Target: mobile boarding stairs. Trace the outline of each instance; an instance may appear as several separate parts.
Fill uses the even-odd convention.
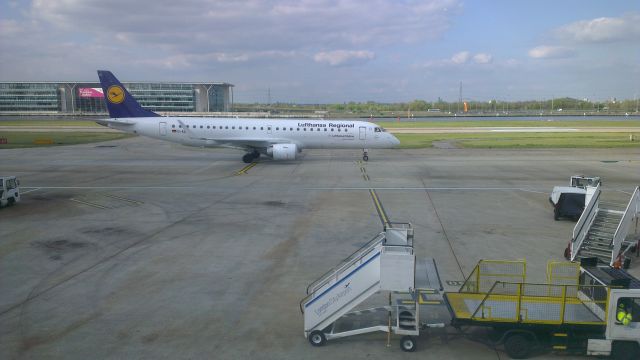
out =
[[[435,263],[431,258],[416,260],[413,247],[413,230],[410,224],[400,223],[391,223],[381,232],[354,253],[313,282],[307,288],[307,295],[300,303],[300,309],[304,316],[304,334],[314,346],[321,346],[328,340],[378,331],[403,335],[400,345],[404,351],[413,351],[416,347],[413,337],[419,335],[420,327],[443,327],[445,324],[419,324],[419,305],[429,304],[434,305],[442,304],[442,287]],[[355,308],[381,291],[389,291],[388,301],[385,306],[355,310]]]
[[[574,228],[571,240],[564,255],[571,261],[578,261],[583,258],[597,257],[603,263],[613,266],[623,263],[626,268],[631,260],[628,256],[633,248],[638,246],[638,219],[640,215],[640,187],[636,187],[624,211],[620,210],[615,210],[601,200],[601,191],[599,183],[596,187],[587,187],[587,200],[584,211]]]

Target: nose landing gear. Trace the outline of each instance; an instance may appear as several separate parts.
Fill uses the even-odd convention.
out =
[[[368,153],[368,149],[363,149],[363,156],[362,158],[364,162],[365,160],[365,162],[369,160]]]

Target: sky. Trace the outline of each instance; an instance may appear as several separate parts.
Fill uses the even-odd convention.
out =
[[[463,99],[480,101],[499,100],[537,100],[564,97],[595,100],[640,98],[640,1],[549,0],[387,0],[217,0],[5,0],[0,3],[0,81],[97,81],[96,69],[110,70],[122,81],[214,81],[234,84],[234,102],[341,103],[353,101],[402,102],[416,100],[458,101],[461,82]]]

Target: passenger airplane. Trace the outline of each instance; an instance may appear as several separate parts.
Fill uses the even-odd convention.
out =
[[[98,123],[116,129],[157,139],[179,143],[184,145],[202,147],[222,147],[240,149],[247,152],[241,159],[246,163],[251,163],[262,155],[278,160],[292,160],[304,149],[363,149],[363,160],[368,162],[368,148],[392,148],[400,144],[399,140],[394,136],[375,124],[361,121],[329,120],[290,120],[238,118],[172,117],[163,117],[151,111],[143,109],[111,72],[98,69],[98,74],[105,97],[110,119],[99,120]]]

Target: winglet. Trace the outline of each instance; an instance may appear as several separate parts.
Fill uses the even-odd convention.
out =
[[[136,101],[126,89],[110,71],[98,70],[98,75],[105,98],[105,100],[109,114],[111,118],[151,117],[157,117],[161,115],[145,109]]]

